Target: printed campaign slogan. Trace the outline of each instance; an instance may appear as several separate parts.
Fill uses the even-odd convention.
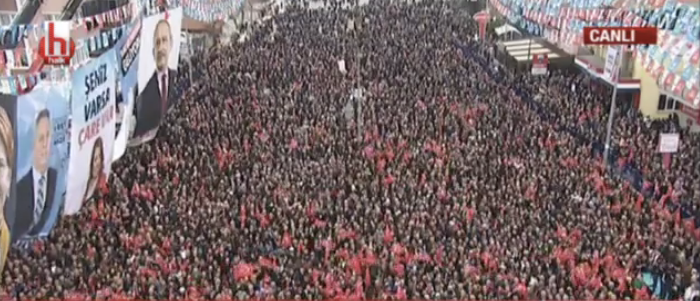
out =
[[[16,143],[14,127],[16,123],[15,118],[16,114],[16,100],[17,96],[13,95],[0,94],[0,274],[4,267],[11,244],[11,235],[10,226],[13,224],[14,218],[15,199],[12,193],[14,180],[16,161]]]
[[[165,12],[147,17],[142,22],[138,66],[138,96],[134,108],[136,119],[132,136],[129,142],[129,146],[135,146],[154,138],[161,123],[169,108],[173,107],[177,99],[174,83],[177,76],[177,71],[181,38],[182,8],[177,8]]]
[[[17,141],[16,198],[15,199],[14,222],[12,230],[12,241],[24,240],[47,235],[53,227],[62,211],[65,200],[69,154],[68,149],[68,127],[70,112],[70,103],[64,87],[46,82],[40,82],[29,94],[18,96],[17,111],[17,125],[16,129]]]
[[[127,142],[134,127],[135,119],[132,123],[132,113],[138,90],[137,83],[138,59],[140,44],[141,24],[140,20],[136,20],[114,47],[117,54],[117,65],[118,69],[116,78],[117,82],[116,90],[118,115],[117,113],[116,137],[114,145],[113,161],[118,160],[125,152],[127,146]]]
[[[68,215],[77,213],[85,202],[93,197],[101,184],[105,183],[110,172],[113,154],[112,154],[115,136],[116,104],[115,94],[116,56],[113,48],[74,72],[72,78],[72,122],[70,148],[71,157],[69,171],[70,180],[68,187],[64,213]]]

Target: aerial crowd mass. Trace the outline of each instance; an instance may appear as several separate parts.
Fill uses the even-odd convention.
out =
[[[193,86],[183,63],[177,83],[184,91],[177,107],[171,109],[155,140],[130,151],[116,164],[108,186],[77,215],[63,218],[48,238],[23,249],[12,249],[0,282],[0,299],[259,299],[651,299],[653,290],[643,283],[643,272],[663,276],[665,297],[679,299],[688,287],[698,285],[697,269],[700,265],[700,233],[695,215],[685,216],[672,209],[682,206],[700,214],[700,138],[672,119],[649,121],[632,109],[622,111],[614,123],[613,140],[620,153],[614,166],[606,167],[600,155],[591,151],[591,144],[604,138],[611,89],[586,75],[556,72],[540,77],[496,67],[492,40],[475,40],[476,24],[450,1],[405,2],[378,0],[362,6],[307,9],[300,3],[253,28],[247,41],[217,48],[193,59]],[[682,143],[670,169],[664,169],[656,147],[660,132],[680,132]],[[643,171],[645,179],[641,193],[617,173],[618,167],[631,164]],[[346,72],[339,72],[338,60],[344,60]]]

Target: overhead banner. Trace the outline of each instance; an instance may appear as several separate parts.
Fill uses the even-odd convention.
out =
[[[135,21],[133,25],[128,31],[128,33],[122,36],[115,46],[117,56],[117,61],[118,73],[116,77],[117,82],[116,87],[117,104],[116,135],[112,161],[118,160],[125,152],[127,146],[127,142],[133,129],[132,115],[138,87],[137,85],[138,60],[140,44],[141,23],[140,19]]]
[[[604,67],[604,77],[611,81],[613,83],[617,81],[619,65],[619,56],[621,55],[619,47],[615,46],[609,46],[607,49],[606,59]]]
[[[134,113],[136,122],[129,145],[134,146],[150,140],[155,137],[160,124],[164,119],[168,109],[174,105],[177,99],[174,84],[177,74],[181,38],[182,8],[176,8],[165,12],[147,17],[142,22],[138,63],[138,97],[134,106]]]
[[[548,56],[545,52],[545,54],[533,54],[532,61],[532,68],[531,73],[534,75],[544,75],[548,73]]]
[[[100,184],[105,183],[111,170],[112,154],[115,136],[116,104],[115,90],[116,66],[116,53],[112,49],[75,71],[72,77],[72,119],[70,149],[71,157],[69,171],[70,182],[68,188],[64,214],[70,215],[77,213],[85,202],[93,197]]]
[[[60,85],[53,85],[48,82],[42,82],[29,93],[18,97],[16,134],[17,142],[16,201],[12,234],[12,241],[30,239],[45,236],[51,231],[61,213],[65,200],[69,154],[68,149],[69,120],[70,114],[69,96],[65,88]]]
[[[16,123],[15,117],[16,113],[17,97],[13,95],[0,94],[0,197],[0,275],[4,267],[11,244],[11,233],[10,226],[14,224],[15,198],[11,193],[15,177],[16,157],[16,141],[14,128]]]

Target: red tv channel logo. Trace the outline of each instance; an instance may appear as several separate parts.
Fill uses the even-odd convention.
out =
[[[76,48],[75,43],[70,37],[71,27],[71,21],[55,21],[44,23],[46,35],[40,39],[39,53],[45,65],[62,66],[66,66],[70,65],[70,59],[74,56]]]
[[[583,27],[583,43],[587,45],[652,45],[657,43],[658,31],[656,27]]]

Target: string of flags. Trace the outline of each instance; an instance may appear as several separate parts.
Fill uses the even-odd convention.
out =
[[[106,12],[91,16],[73,20],[72,26],[74,30],[79,29],[84,29],[88,32],[92,32],[100,29],[118,26],[130,22],[135,14],[135,11],[132,3],[130,3]],[[0,41],[0,46],[6,49],[19,48],[26,39],[31,43],[37,43],[45,34],[45,22],[38,24],[23,24],[4,26],[0,27],[0,37],[4,37]]]
[[[194,19],[205,22],[211,22],[224,19],[231,14],[237,12],[243,5],[243,0],[234,0],[230,1],[222,0],[177,0],[176,6],[182,6],[184,14]]]
[[[644,18],[640,17],[641,11],[618,8],[593,8],[587,5],[602,0],[575,0],[573,5],[562,7],[557,0],[549,1],[545,3],[540,1],[505,0],[505,5],[499,0],[490,0],[494,7],[512,23],[517,24],[532,34],[540,34],[550,42],[560,47],[568,53],[575,54],[582,43],[582,31],[584,26],[594,25],[601,26],[643,26],[654,25],[659,27],[659,44],[647,48],[635,47],[632,51],[634,56],[642,55],[654,78],[658,80],[659,86],[670,91],[679,90],[685,94],[689,93],[695,99],[692,89],[698,82],[697,70],[700,63],[700,45],[696,34],[700,29],[685,25],[667,29],[663,25],[667,23],[664,19],[671,15],[663,12],[675,11],[678,7],[670,1],[664,2],[665,6]],[[691,7],[682,7],[686,9],[676,15],[675,23],[684,24],[700,18],[696,9]],[[514,13],[520,8],[523,13]],[[553,6],[545,8],[542,4]]]
[[[21,91],[23,87],[35,84],[42,79],[55,79],[66,78],[62,76],[55,76],[61,71],[51,71],[50,76],[46,76],[41,73],[16,76],[10,75],[10,70],[16,68],[25,68],[31,71],[33,62],[40,59],[31,45],[37,45],[44,34],[44,24],[22,24],[14,26],[4,26],[0,28],[0,40],[5,43],[1,44],[5,49],[0,51],[0,89],[4,91]],[[135,13],[133,3],[125,5],[103,13],[79,19],[73,21],[73,29],[84,28],[89,33],[100,32],[87,38],[75,41],[76,45],[75,55],[71,60],[71,70],[86,63],[90,58],[90,52],[106,47],[122,28],[130,23]],[[103,28],[116,27],[119,23],[122,26],[99,32]]]
[[[75,40],[76,49],[69,68],[48,68],[38,71],[37,62],[42,61],[31,45],[37,45],[45,34],[45,23],[39,24],[25,24],[0,27],[0,58],[0,93],[19,94],[43,81],[60,81],[69,78],[71,72],[88,62],[91,58],[90,54],[112,46],[123,30],[132,20],[136,16],[140,14],[140,8],[147,4],[162,6],[182,6],[187,15],[196,19],[204,21],[211,21],[223,18],[241,8],[243,1],[239,0],[230,1],[220,0],[143,0],[133,2],[106,12],[72,21],[72,30],[79,30],[88,34],[98,33],[87,38]],[[10,75],[10,69],[22,68],[29,71],[21,75]]]

